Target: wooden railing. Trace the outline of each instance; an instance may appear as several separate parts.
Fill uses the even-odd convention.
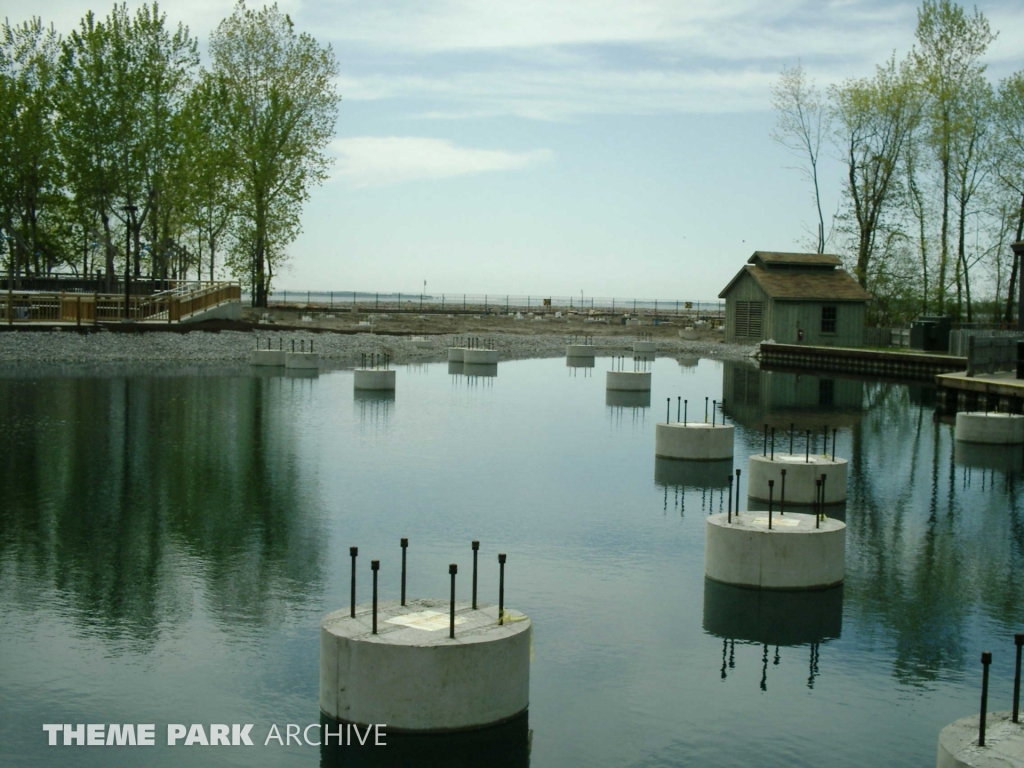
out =
[[[230,282],[194,282],[177,285],[170,290],[147,296],[131,296],[126,313],[124,296],[111,294],[14,292],[0,293],[0,322],[9,324],[20,323],[55,323],[96,324],[102,322],[118,322],[127,319],[137,322],[179,322],[184,318],[228,301],[241,301],[241,289],[239,284]]]

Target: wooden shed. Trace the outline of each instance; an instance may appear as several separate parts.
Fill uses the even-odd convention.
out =
[[[785,253],[757,251],[718,296],[726,301],[725,336],[729,341],[750,342],[770,339],[779,343],[819,345],[859,346],[863,344],[866,303],[872,298],[849,273],[842,269],[840,259],[836,255]]]

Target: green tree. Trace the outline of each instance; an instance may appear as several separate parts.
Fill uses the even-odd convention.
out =
[[[52,268],[61,257],[60,217],[59,210],[63,172],[54,125],[54,100],[59,79],[60,39],[53,27],[44,27],[40,18],[35,17],[21,25],[13,26],[6,20],[0,28],[0,154],[4,159],[3,171],[0,175],[0,233],[8,255],[8,269],[13,274],[41,273]]]
[[[333,134],[339,100],[334,83],[338,68],[331,47],[321,48],[309,33],[297,33],[291,20],[274,5],[255,12],[239,1],[231,15],[220,23],[210,42],[211,71],[225,99],[220,116],[239,183],[237,212],[247,220],[242,228],[251,243],[250,256],[254,306],[266,306],[275,261],[283,258],[285,242],[270,242],[270,232],[295,234],[298,228],[283,225],[309,196],[310,185],[323,183],[331,160],[324,151]]]
[[[995,112],[996,126],[996,140],[998,145],[996,169],[1000,183],[1007,192],[1017,198],[1015,222],[1015,241],[1024,240],[1024,70],[1014,74],[1000,83],[997,95]],[[1008,293],[1004,318],[1007,323],[1013,319],[1013,309],[1016,303],[1017,282],[1020,278],[1020,265],[1014,257],[1008,284]]]
[[[885,65],[878,67],[874,79],[851,79],[830,89],[835,129],[833,139],[846,167],[845,191],[855,244],[854,274],[860,284],[868,289],[874,259],[888,253],[901,234],[889,227],[889,219],[901,192],[899,170],[905,146],[919,119],[920,101],[907,67],[897,65],[894,56]]]
[[[945,311],[950,249],[951,211],[956,182],[956,155],[965,156],[971,151],[962,145],[971,143],[962,120],[964,113],[961,102],[970,83],[985,71],[980,59],[996,36],[991,31],[988,20],[975,8],[973,15],[968,16],[962,8],[949,0],[925,0],[919,10],[916,34],[917,43],[912,54],[919,78],[928,96],[927,120],[929,128],[927,140],[935,160],[938,175],[940,228],[939,241],[939,270],[937,290],[937,308],[940,313]],[[963,268],[958,256],[957,273]]]

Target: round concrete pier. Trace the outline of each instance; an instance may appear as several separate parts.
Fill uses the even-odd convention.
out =
[[[1001,445],[1012,445],[1024,443],[1024,415],[989,412],[958,412],[956,416],[955,439],[960,442]]]
[[[256,366],[285,366],[286,362],[285,357],[287,353],[282,350],[271,350],[252,350],[250,353],[250,364]]]
[[[652,341],[635,341],[632,346],[632,351],[635,353],[655,353],[657,350],[656,343]]]
[[[524,712],[528,708],[531,622],[524,614],[506,609],[506,623],[498,625],[497,606],[482,606],[473,611],[468,601],[456,602],[455,639],[449,638],[449,602],[411,599],[405,607],[394,601],[380,603],[377,616],[378,634],[373,634],[371,605],[357,606],[355,619],[346,608],[327,615],[321,625],[320,678],[320,707],[324,714],[336,720],[363,724],[386,723],[389,730],[416,731],[447,731],[479,728],[507,721]]]
[[[816,529],[814,515],[794,513],[773,514],[772,529],[768,529],[768,513],[734,514],[730,524],[726,513],[707,517],[705,551],[705,576],[716,581],[749,588],[791,590],[823,589],[843,583],[845,575],[845,523],[829,518],[821,521]]]
[[[625,391],[650,391],[651,387],[651,372],[615,371],[607,371],[606,376],[606,389],[610,390]]]
[[[463,355],[463,362],[475,364],[498,364],[498,351],[493,349],[465,349]]]
[[[285,367],[289,369],[319,369],[319,354],[310,352],[285,352]]]
[[[354,372],[354,388],[358,390],[395,390],[396,372],[392,370],[356,369]]]
[[[596,346],[585,344],[569,344],[566,348],[566,358],[588,358],[593,359],[596,355]]]
[[[1024,766],[1024,725],[1012,722],[1010,711],[988,712],[986,720],[985,747],[978,747],[979,727],[979,714],[963,718],[948,725],[940,731],[936,768],[1006,768],[1010,766]]]
[[[656,434],[655,457],[662,458],[704,461],[713,461],[733,458],[734,427],[730,425],[674,422],[676,423],[656,423]]]
[[[774,480],[774,501],[780,502],[782,479],[781,470],[786,469],[785,504],[787,509],[792,505],[811,505],[815,503],[816,481],[825,475],[825,504],[834,504],[845,502],[847,494],[847,460],[840,458],[833,460],[821,455],[791,454],[774,453],[774,461],[770,455],[754,455],[750,457],[748,468],[748,496],[759,501],[769,501],[769,480]]]
[[[458,347],[450,347],[448,350],[448,362],[463,362],[464,356],[464,348]]]

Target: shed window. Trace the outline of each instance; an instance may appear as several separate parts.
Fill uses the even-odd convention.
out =
[[[826,334],[832,334],[836,333],[837,317],[837,308],[834,306],[823,306],[821,314],[821,333]]]
[[[736,337],[747,337],[762,338],[762,329],[763,303],[759,301],[736,301],[735,333]]]

